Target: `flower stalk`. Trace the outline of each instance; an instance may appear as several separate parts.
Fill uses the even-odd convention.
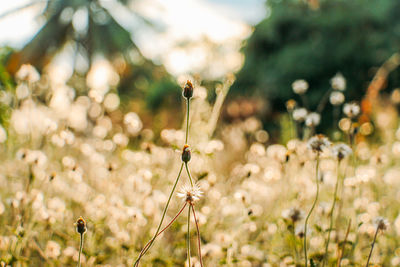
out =
[[[317,152],[316,172],[316,181],[317,189],[315,198],[312,206],[305,220],[304,229],[304,243],[303,247],[304,249],[305,263],[305,267],[309,266],[308,265],[307,248],[307,231],[308,221],[315,207],[318,200],[319,194],[319,152]]]

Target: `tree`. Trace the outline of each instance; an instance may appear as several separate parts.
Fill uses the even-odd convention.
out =
[[[374,68],[378,67],[400,48],[400,18],[397,13],[400,8],[400,1],[384,0],[356,0],[352,1],[338,0],[330,0],[320,1],[318,9],[311,9],[308,4],[297,0],[283,0],[279,1],[268,1],[268,9],[271,15],[256,25],[254,32],[247,42],[243,50],[246,56],[244,66],[237,75],[237,80],[233,85],[231,91],[237,94],[246,90],[246,94],[256,94],[261,95],[272,102],[275,110],[283,110],[285,101],[295,96],[291,88],[291,83],[297,79],[306,79],[310,85],[310,90],[308,94],[311,109],[315,109],[322,96],[330,86],[329,81],[337,72],[341,72],[347,79],[347,87],[346,96],[348,100],[355,99],[359,100],[364,93],[368,83],[374,75]],[[400,86],[400,71],[395,71],[390,77],[389,86]]]

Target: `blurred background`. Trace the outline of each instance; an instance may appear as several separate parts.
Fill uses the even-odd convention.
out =
[[[182,119],[181,108],[181,87],[187,78],[193,79],[197,85],[207,89],[210,102],[216,99],[216,88],[232,73],[236,77],[230,89],[222,112],[224,121],[242,120],[252,116],[257,116],[271,133],[278,133],[284,129],[282,114],[286,109],[286,101],[292,98],[310,111],[321,112],[319,105],[327,91],[331,89],[330,79],[339,73],[346,79],[345,101],[360,101],[365,97],[371,81],[380,67],[399,51],[400,43],[400,2],[389,0],[320,1],[282,0],[269,1],[255,0],[190,0],[186,1],[172,0],[165,1],[157,0],[17,0],[3,2],[0,8],[0,74],[1,91],[16,90],[13,76],[23,64],[32,64],[52,84],[67,84],[75,89],[76,96],[87,94],[100,102],[110,93],[118,94],[122,111],[131,110],[139,114],[145,126],[151,127],[155,130],[167,127],[179,127]],[[396,68],[392,68],[379,88],[388,94],[395,88],[400,86],[400,73]],[[305,79],[309,85],[306,102],[293,92],[291,84],[298,79]],[[331,127],[331,115],[324,115],[319,128],[324,129]],[[326,104],[325,111],[333,108]],[[119,120],[117,114],[111,118]]]

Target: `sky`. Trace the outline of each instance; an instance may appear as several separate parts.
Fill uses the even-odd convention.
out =
[[[265,16],[264,0],[141,0],[135,1],[133,8],[137,9],[141,14],[145,14],[148,18],[160,21],[163,25],[164,31],[158,32],[149,30],[137,23],[132,16],[121,8],[115,0],[100,0],[109,10],[113,15],[113,11],[118,22],[134,33],[132,36],[145,56],[155,61],[166,65],[167,70],[176,75],[187,72],[187,68],[193,68],[193,63],[206,63],[211,54],[210,48],[201,43],[206,39],[223,48],[221,56],[232,53],[231,68],[220,73],[213,71],[216,76],[221,75],[225,72],[236,70],[241,63],[238,53],[241,41],[247,38],[251,33],[253,26]],[[34,1],[42,1],[42,2],[29,7],[0,19],[0,45],[9,45],[16,48],[20,48],[30,40],[45,22],[39,16],[46,4],[41,0],[1,0],[0,15],[6,12],[25,5]],[[193,43],[190,51],[179,46],[183,41]],[[215,66],[210,69],[220,70],[222,66],[226,65],[226,62],[216,62]],[[205,66],[199,66],[199,70]]]

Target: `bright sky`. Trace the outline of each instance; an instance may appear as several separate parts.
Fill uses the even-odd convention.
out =
[[[203,65],[197,69],[192,67],[195,63],[199,65],[206,64],[211,52],[210,48],[203,45],[205,38],[223,48],[224,53],[233,53],[230,68],[221,72],[236,70],[241,63],[241,59],[237,55],[242,40],[248,37],[251,32],[250,24],[254,24],[261,20],[265,14],[264,0],[166,0],[151,0],[135,1],[133,8],[151,19],[160,21],[163,25],[164,31],[155,31],[138,23],[133,16],[122,9],[115,0],[101,0],[103,5],[116,15],[118,22],[134,33],[132,36],[144,55],[156,61],[164,63],[171,74],[178,75],[187,72],[189,67],[192,71],[202,71]],[[41,3],[0,19],[0,45],[9,45],[15,47],[21,47],[34,36],[43,23],[37,16],[43,11],[44,3]],[[37,0],[1,0],[0,15],[15,8],[20,7]],[[183,42],[193,43],[190,48],[182,48],[179,44]],[[228,63],[220,61],[213,69],[219,69]],[[217,76],[224,73],[213,73]]]

